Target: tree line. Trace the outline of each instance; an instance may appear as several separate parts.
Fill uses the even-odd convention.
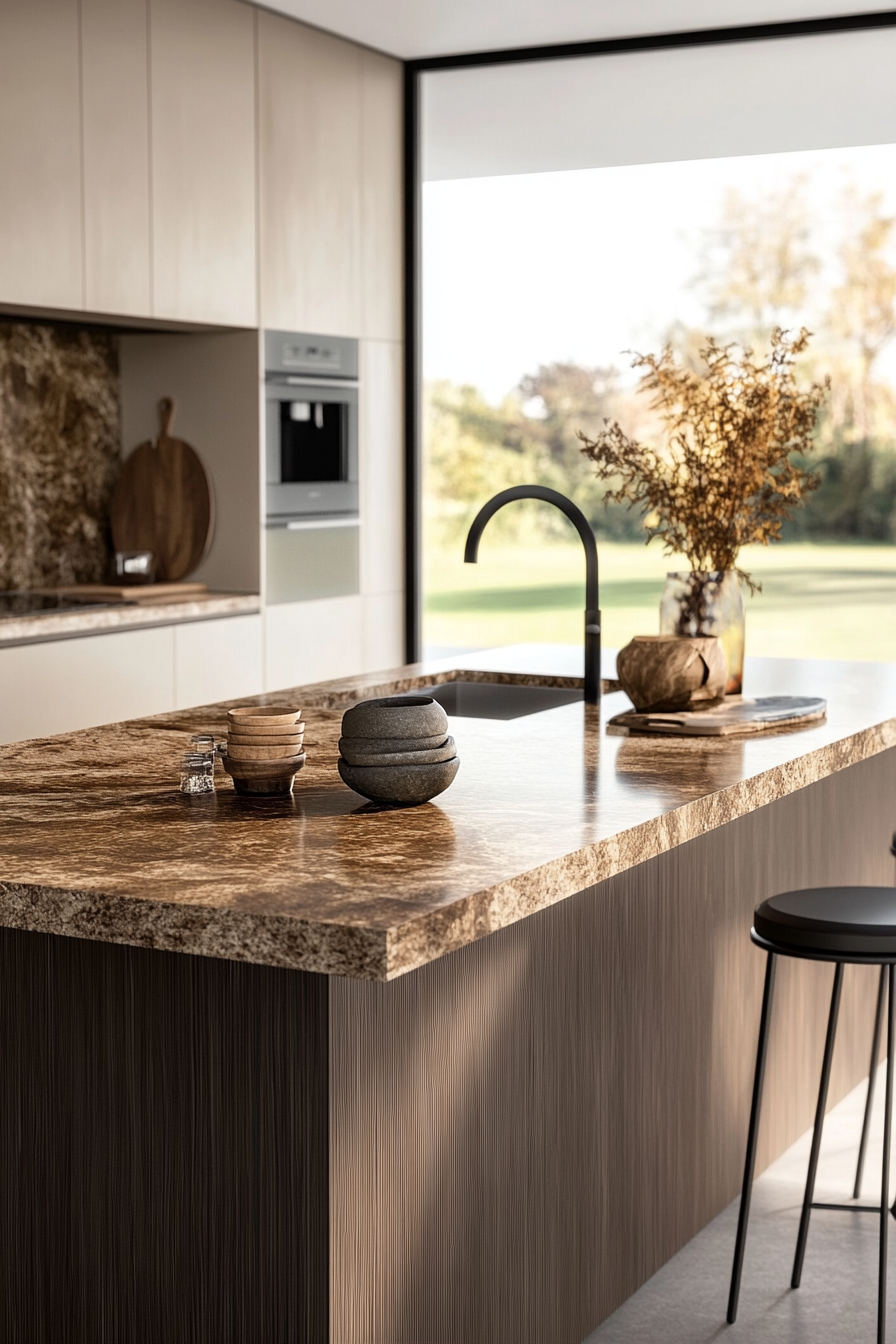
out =
[[[896,542],[896,391],[882,367],[884,353],[896,335],[896,219],[886,213],[881,194],[844,186],[825,231],[834,240],[825,246],[813,224],[809,178],[801,173],[784,185],[751,198],[732,188],[725,194],[718,220],[701,234],[697,268],[689,283],[704,305],[705,322],[696,328],[671,320],[663,338],[681,360],[697,368],[697,352],[709,334],[763,353],[774,328],[808,326],[814,334],[800,367],[807,381],[831,377],[831,393],[818,415],[811,463],[822,481],[786,529],[785,539]],[[593,437],[606,420],[618,420],[630,436],[658,442],[659,424],[617,366],[595,367],[555,361],[528,372],[500,403],[492,406],[476,387],[435,380],[426,389],[426,502],[435,541],[453,545],[464,532],[474,509],[495,490],[533,481],[564,491],[583,509],[600,537],[621,541],[644,540],[644,521],[622,505],[602,503],[607,484],[599,484],[581,454],[577,429]],[[492,526],[519,540],[567,535],[556,511],[523,505],[498,515]]]

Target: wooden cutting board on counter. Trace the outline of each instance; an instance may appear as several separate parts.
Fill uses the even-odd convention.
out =
[[[208,552],[214,529],[214,499],[211,481],[196,451],[187,442],[170,436],[176,408],[172,398],[164,398],[159,402],[160,432],[158,439],[140,444],[124,462],[111,502],[110,517],[114,546],[117,551],[153,551],[156,580],[160,582],[182,580],[195,570]]]
[[[612,735],[644,734],[686,736],[739,736],[788,727],[807,725],[824,717],[826,710],[826,701],[819,697],[773,696],[750,699],[731,695],[712,709],[671,712],[640,712],[633,710],[616,715],[608,721],[607,732]]]
[[[207,584],[200,582],[177,582],[136,585],[118,585],[84,584],[30,590],[39,594],[66,597],[87,602],[106,603],[135,603],[139,605],[150,605],[192,600],[207,594]]]

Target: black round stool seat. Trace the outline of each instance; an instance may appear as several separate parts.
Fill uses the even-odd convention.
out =
[[[754,930],[761,938],[783,950],[791,948],[797,956],[802,950],[831,954],[831,959],[854,956],[891,958],[896,955],[896,889],[891,887],[839,886],[786,892],[768,898],[757,907],[754,914]]]

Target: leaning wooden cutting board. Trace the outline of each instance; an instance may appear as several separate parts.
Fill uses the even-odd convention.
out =
[[[118,551],[153,551],[155,578],[160,582],[181,580],[194,571],[208,552],[214,529],[214,499],[211,481],[198,455],[190,445],[170,435],[175,412],[174,400],[165,397],[159,404],[161,429],[158,439],[140,444],[126,459],[112,498],[110,517],[114,546]]]

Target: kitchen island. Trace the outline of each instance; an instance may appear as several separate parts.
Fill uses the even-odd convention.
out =
[[[420,809],[378,810],[345,788],[335,770],[341,712],[354,700],[458,678],[574,684],[576,655],[522,650],[301,688],[308,760],[290,800],[238,799],[226,778],[211,800],[176,793],[176,762],[192,731],[223,732],[227,706],[215,706],[3,748],[0,889],[5,1214],[0,1339],[127,1344],[144,1339],[372,1344],[576,1344],[738,1192],[764,962],[747,937],[753,905],[773,890],[809,884],[889,882],[896,800],[896,669],[878,664],[748,661],[747,693],[822,694],[830,706],[825,722],[744,740],[607,737],[604,721],[628,702],[608,695],[600,712],[579,702],[509,721],[454,719],[462,769],[450,791]],[[831,970],[811,963],[782,964],[758,1169],[811,1124]],[[831,1104],[866,1073],[877,978],[870,968],[847,968]]]

